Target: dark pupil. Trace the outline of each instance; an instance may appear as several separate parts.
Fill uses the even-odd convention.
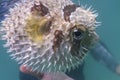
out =
[[[74,30],[74,38],[77,39],[81,39],[82,35],[82,31],[78,29],[76,30]]]
[[[75,36],[77,37],[81,35],[82,34],[81,31],[78,30],[74,32]]]

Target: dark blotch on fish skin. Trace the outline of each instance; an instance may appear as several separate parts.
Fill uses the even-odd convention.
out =
[[[77,37],[81,36],[82,38],[83,36],[84,31],[83,31],[76,25],[72,27],[69,29],[70,34],[69,32],[70,39],[71,47],[71,48],[70,52],[72,56],[74,56],[78,57],[78,55],[81,60],[84,55],[82,55],[82,53],[80,51],[81,47],[81,43],[83,38],[78,39]],[[79,35],[77,34],[76,36],[74,30],[79,31],[80,31]]]
[[[72,4],[74,5],[69,5],[65,6],[63,10],[64,14],[64,17],[65,21],[69,21],[70,23],[70,17],[71,13],[75,11],[78,6],[79,8],[79,5],[78,5]]]
[[[64,36],[61,30],[56,30],[54,34],[55,38],[54,36],[53,43],[53,49],[56,53],[56,49],[59,48]]]
[[[73,57],[74,56],[78,56],[79,54],[80,46],[80,42],[82,41],[78,40],[74,40],[71,44],[72,46],[71,47],[71,51],[70,51]]]
[[[49,9],[40,2],[40,5],[33,4],[35,5],[31,8],[31,12],[34,12],[32,13],[37,12],[39,15],[44,16],[48,13],[49,13]]]
[[[72,56],[75,56],[79,58],[80,59],[81,59],[85,56],[88,51],[88,50],[83,49],[85,50],[81,50],[81,42],[79,41],[77,42],[76,42],[72,44],[70,52]]]

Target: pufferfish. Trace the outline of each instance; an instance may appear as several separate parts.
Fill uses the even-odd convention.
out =
[[[5,15],[5,19],[1,22],[2,24],[1,29],[0,27],[0,32],[2,39],[6,41],[5,45],[3,46],[9,48],[7,52],[9,52],[11,57],[16,60],[19,64],[23,65],[27,65],[27,68],[31,68],[32,71],[43,72],[65,72],[75,68],[82,63],[85,57],[88,52],[94,45],[98,40],[99,38],[95,31],[96,27],[100,24],[96,20],[96,16],[97,18],[98,14],[94,12],[91,8],[87,8],[83,7],[80,5],[75,4],[70,0],[22,0],[20,1],[13,6],[15,7],[10,8],[9,13]]]

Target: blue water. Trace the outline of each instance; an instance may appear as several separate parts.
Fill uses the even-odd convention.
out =
[[[88,6],[92,5],[95,10],[99,13],[98,20],[98,21],[102,22],[102,24],[99,28],[98,26],[97,32],[100,36],[100,37],[106,44],[113,54],[116,59],[120,61],[120,46],[119,48],[120,42],[120,24],[120,0],[81,0],[81,4],[83,5],[87,4]],[[116,74],[112,72],[103,65],[102,65],[96,61],[90,56],[92,55],[88,55],[85,60],[85,63],[84,72],[86,80],[120,80],[120,75],[116,75]],[[10,57],[6,53],[6,49],[2,47],[3,43],[5,43],[0,41],[0,80],[19,80],[18,77],[18,65],[15,61],[10,59]]]

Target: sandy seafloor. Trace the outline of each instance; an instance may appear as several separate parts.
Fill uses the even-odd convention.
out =
[[[92,6],[99,14],[98,18],[96,19],[101,22],[102,22],[101,27],[100,25],[97,29],[97,33],[101,36],[100,37],[108,47],[109,49],[113,54],[116,59],[120,61],[120,0],[81,0],[81,4],[83,5],[87,4],[88,6],[92,5]],[[119,76],[112,72],[103,65],[102,65],[93,59],[90,54],[86,57],[85,62],[84,72],[86,80],[120,80],[120,76]],[[4,42],[2,41],[0,41],[0,80],[19,80],[18,75],[18,65],[15,61],[10,59],[10,57],[6,53],[6,49],[2,47],[2,46]]]

